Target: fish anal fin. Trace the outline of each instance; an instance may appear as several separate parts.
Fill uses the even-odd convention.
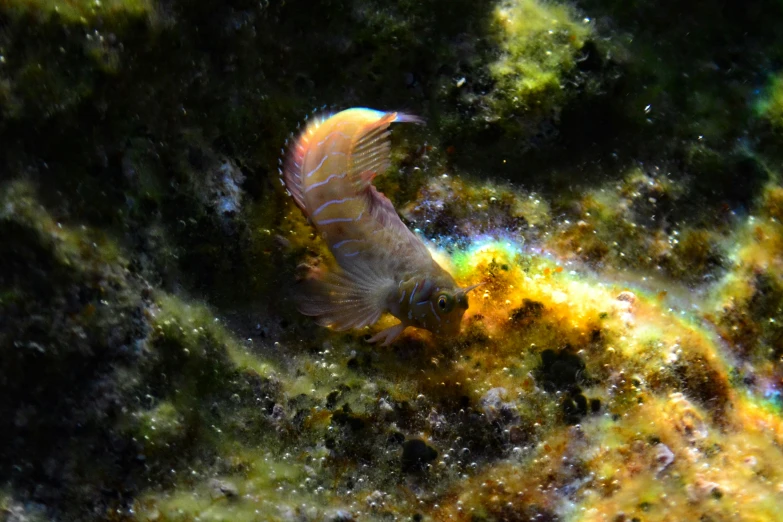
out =
[[[396,340],[402,334],[406,327],[402,322],[395,325],[380,331],[368,340],[369,343],[375,343],[381,341],[381,346],[388,346]]]

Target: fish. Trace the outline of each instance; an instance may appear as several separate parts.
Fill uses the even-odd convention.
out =
[[[368,340],[387,346],[399,338],[407,327],[425,329],[437,335],[455,336],[459,331],[462,318],[468,307],[467,293],[477,285],[462,289],[449,273],[435,261],[423,241],[403,223],[390,200],[374,186],[373,179],[390,167],[390,123],[424,123],[418,116],[397,112],[385,112],[367,108],[350,108],[337,113],[325,114],[311,119],[289,144],[279,170],[281,181],[294,201],[326,243],[336,262],[336,269],[312,271],[303,284],[297,309],[304,315],[313,317],[318,324],[340,331],[363,328],[375,324],[387,312],[401,321],[377,333]]]

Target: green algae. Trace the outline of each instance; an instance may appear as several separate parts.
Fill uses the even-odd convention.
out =
[[[64,320],[57,317],[63,312],[53,306],[55,330],[31,343],[29,355],[2,353],[4,365],[17,367],[18,377],[28,384],[42,378],[45,384],[36,385],[46,394],[51,386],[63,386],[68,401],[81,401],[80,385],[70,384],[71,375],[54,375],[62,362],[80,358],[86,367],[101,366],[99,361],[107,357],[119,358],[102,378],[105,396],[122,404],[122,412],[116,412],[112,424],[94,427],[89,414],[79,413],[88,425],[85,445],[93,437],[112,436],[121,447],[130,445],[145,463],[146,472],[165,483],[168,470],[187,466],[188,461],[214,455],[217,446],[223,448],[225,435],[269,432],[266,409],[277,395],[273,365],[252,354],[233,337],[204,305],[186,303],[162,292],[143,308],[145,288],[130,276],[116,244],[88,228],[57,223],[37,199],[32,184],[19,181],[3,187],[0,231],[5,249],[12,244],[17,260],[4,268],[4,278],[24,271],[25,247],[36,253],[26,257],[27,265],[34,270],[42,263],[54,263],[60,282],[66,289],[78,284],[87,295],[96,295]],[[0,305],[9,313],[8,320],[27,310],[28,302],[35,298],[48,315],[47,292],[37,297],[34,279],[19,279],[15,287],[4,291]],[[110,484],[114,477],[103,465],[119,457],[104,456],[101,462],[91,463],[78,443],[70,445],[65,457],[53,453],[52,459],[68,458],[94,484],[100,475]],[[123,347],[115,354],[102,344],[104,336],[117,336],[122,341],[124,334],[133,348],[132,365],[123,359]],[[30,418],[31,427],[39,426],[43,433],[29,438],[19,452],[41,451],[36,444],[45,444],[47,428]],[[16,334],[24,334],[26,328],[41,328],[41,317],[33,316],[24,321],[17,321]],[[223,405],[218,412],[211,410],[205,396]],[[85,488],[78,496],[99,495],[91,488]],[[129,462],[124,473],[134,474],[138,468]],[[25,419],[31,414],[19,411],[16,418]],[[5,346],[6,336],[14,334],[4,330],[1,338]],[[3,386],[16,386],[16,380],[8,380]],[[73,429],[67,424],[54,432]],[[27,363],[37,365],[33,375]],[[36,404],[37,397],[29,397],[30,404]],[[10,406],[2,403],[3,412]]]
[[[141,25],[151,23],[154,16],[153,6],[149,1],[121,0],[95,1],[15,0],[4,4],[4,11],[9,17],[10,25],[1,40],[3,69],[0,73],[8,92],[2,98],[2,112],[13,121],[34,117],[45,120],[76,109],[81,103],[95,96],[105,75],[118,73],[122,57],[120,42]],[[66,35],[71,33],[79,37],[63,36],[63,27]]]
[[[124,16],[145,16],[151,14],[153,4],[148,0],[71,0],[67,1],[57,0],[11,0],[6,7],[7,12],[16,16],[31,15],[41,22],[48,22],[54,20],[67,24],[86,25],[93,23],[97,17],[105,17],[110,20],[116,20]]]
[[[152,324],[163,341],[173,342],[180,347],[185,355],[194,355],[195,360],[205,361],[209,367],[219,363],[218,354],[209,350],[219,349],[236,368],[253,372],[260,376],[268,376],[275,371],[272,365],[254,356],[233,337],[205,306],[181,300],[172,296],[163,294],[154,300],[159,308],[154,315]]]
[[[705,444],[726,444],[716,430],[727,422],[724,416],[739,404],[729,386],[729,366],[712,334],[666,307],[656,291],[629,291],[625,285],[612,286],[563,269],[559,261],[524,253],[519,242],[487,241],[454,255],[457,276],[467,284],[483,279],[485,288],[473,298],[464,335],[452,343],[413,334],[392,351],[361,346],[359,335],[325,335],[317,340],[285,343],[290,359],[277,375],[287,398],[284,440],[275,445],[242,429],[227,430],[225,422],[213,425],[220,437],[204,439],[243,471],[213,468],[198,480],[181,482],[170,492],[139,497],[137,508],[147,515],[184,521],[203,516],[217,520],[243,519],[257,514],[274,520],[295,512],[311,518],[328,517],[337,491],[342,502],[333,509],[350,505],[353,516],[412,516],[421,510],[440,517],[488,516],[503,520],[509,513],[554,516],[555,511],[541,508],[546,496],[519,496],[518,491],[537,491],[536,484],[548,482],[577,489],[579,502],[601,513],[664,516],[675,508],[653,492],[677,498],[684,513],[724,515],[702,494],[703,475],[690,473],[682,459],[693,438],[710,429]],[[385,449],[384,441],[413,439],[421,434],[442,456],[425,469],[427,495],[418,508],[401,501],[400,481],[413,479],[400,472],[400,449]],[[605,198],[594,214],[612,228],[618,202],[649,198],[646,187],[657,195],[675,193],[680,188],[635,171],[623,183],[595,192]],[[451,199],[472,204],[499,195],[488,187],[468,186],[452,193]],[[304,493],[302,470],[308,461],[323,458],[312,479],[326,489],[321,494]],[[481,214],[444,209],[454,224],[483,219]],[[698,235],[686,252],[697,259],[705,238]],[[675,464],[661,475],[659,459],[669,459],[667,450],[675,454]],[[742,505],[743,498],[723,491],[725,506]],[[287,454],[294,456],[294,468],[278,469]],[[268,448],[264,454],[247,449],[248,440]],[[459,510],[443,498],[459,498],[464,511]],[[365,500],[388,495],[395,503]],[[266,477],[259,488],[254,469]],[[699,458],[710,459],[710,451],[699,449]],[[597,483],[588,478],[594,470],[600,471]],[[363,507],[373,504],[386,506],[377,511]],[[630,459],[633,471],[626,471],[622,463]],[[614,228],[606,230],[606,237],[617,237]],[[633,204],[619,211],[633,215]],[[513,205],[505,205],[501,212],[513,212]],[[370,463],[371,472],[364,471],[362,463]],[[321,348],[304,348],[315,341]],[[299,228],[288,237],[306,233]]]
[[[180,448],[187,450],[187,458],[194,458],[199,455],[214,455],[225,443],[224,438],[264,437],[270,427],[267,413],[279,394],[279,386],[273,364],[252,353],[225,329],[205,306],[187,302],[169,295],[158,295],[150,314],[152,333],[148,342],[154,359],[148,371],[154,385],[157,404],[150,410],[145,408],[135,412],[126,431],[143,446],[148,454],[157,456],[165,464],[172,456],[160,455],[160,447],[169,448],[171,441],[177,441]],[[158,429],[153,420],[161,417],[162,428]],[[154,376],[159,372],[166,377],[162,382]]]
[[[4,289],[0,294],[0,305],[7,304],[18,300],[23,296],[19,293],[11,289]]]
[[[771,78],[765,93],[761,99],[756,103],[756,111],[759,116],[765,120],[779,133],[783,130],[783,75],[778,75]]]
[[[200,520],[226,521],[231,520],[285,520],[288,513],[304,509],[312,502],[307,514],[323,512],[317,507],[320,498],[311,491],[313,479],[307,476],[302,466],[289,458],[276,458],[275,453],[268,449],[245,449],[233,454],[231,467],[235,469],[234,473],[229,472],[192,484],[190,488],[156,499],[150,497],[139,501],[140,515],[165,521]]]
[[[172,403],[168,402],[161,402],[151,410],[140,412],[135,420],[138,424],[135,428],[135,434],[143,440],[145,444],[150,444],[153,446],[160,445],[169,450],[174,442],[183,437],[184,427],[183,417]]]
[[[570,93],[564,84],[566,76],[575,68],[578,52],[591,35],[591,29],[587,21],[577,20],[575,14],[568,6],[531,0],[520,0],[500,4],[495,10],[495,22],[498,27],[501,57],[490,65],[490,72],[497,83],[491,101],[495,114],[489,119],[496,119],[505,125],[513,124],[518,117],[535,121],[545,117],[554,117]]]
[[[0,199],[7,202],[0,214],[0,219],[18,224],[35,231],[40,242],[48,246],[61,264],[78,271],[88,268],[94,268],[95,264],[118,264],[123,267],[127,262],[123,257],[117,243],[103,231],[84,226],[79,228],[63,227],[61,223],[56,222],[39,201],[35,186],[28,181],[19,180],[0,187]]]
[[[141,314],[144,307],[140,283],[129,273],[125,262],[114,242],[99,231],[56,221],[37,198],[35,187],[29,180],[19,179],[0,188],[0,249],[2,253],[2,276],[0,287],[15,294],[15,299],[1,302],[0,356],[5,371],[0,409],[4,415],[18,419],[13,432],[3,433],[3,444],[12,450],[13,457],[4,456],[3,468],[11,469],[15,463],[32,455],[45,456],[58,488],[49,490],[46,509],[58,508],[77,517],[83,508],[78,506],[101,501],[102,489],[117,483],[118,478],[110,463],[122,461],[123,442],[111,448],[94,442],[103,438],[115,436],[114,425],[105,419],[114,418],[134,393],[132,382],[138,377],[136,348],[147,332]],[[33,464],[5,477],[16,495],[25,495],[26,480],[41,470]],[[78,484],[64,478],[67,473],[78,474],[85,482]],[[60,412],[67,408],[73,415],[47,415],[48,407]],[[53,279],[42,279],[42,272],[48,273]]]
[[[561,115],[580,111],[584,104],[591,104],[608,89],[612,82],[604,57],[604,43],[597,37],[590,19],[581,15],[574,7],[560,2],[538,2],[534,0],[516,0],[494,4],[486,23],[486,35],[475,42],[470,57],[461,57],[460,68],[451,83],[443,86],[437,122],[442,146],[448,154],[449,163],[475,175],[510,178],[518,181],[529,177],[525,167],[540,159],[540,152],[557,142],[561,132]]]
[[[583,192],[577,204],[578,212],[570,214],[570,219],[558,225],[562,233],[549,244],[564,255],[577,257],[591,264],[608,264],[620,270],[632,270],[646,269],[652,274],[662,272],[673,279],[694,283],[714,277],[726,268],[728,252],[731,242],[730,229],[716,228],[696,216],[683,217],[676,228],[668,226],[673,210],[688,192],[686,187],[667,176],[631,168],[619,182],[608,184]]]
[[[730,269],[712,290],[710,303],[711,319],[717,326],[721,334],[730,344],[732,351],[754,363],[762,374],[774,371],[768,364],[776,364],[783,353],[779,348],[783,332],[783,284],[778,269],[783,261],[783,246],[780,235],[783,230],[779,221],[781,192],[777,179],[773,178],[767,185],[757,203],[757,214],[749,217],[735,233],[734,246],[730,253],[731,265]]]
[[[645,415],[662,415],[660,398],[677,391],[689,394],[698,409],[709,403],[712,414],[723,412],[730,395],[722,386],[728,370],[715,356],[714,341],[685,321],[663,312],[653,296],[624,294],[560,269],[557,261],[524,253],[519,244],[495,240],[454,256],[459,279],[485,279],[485,289],[475,298],[465,333],[454,343],[412,336],[395,349],[381,350],[362,345],[360,335],[331,335],[322,331],[320,340],[286,341],[271,351],[240,341],[210,307],[159,291],[153,292],[148,312],[150,331],[145,344],[152,357],[144,366],[143,389],[152,390],[150,404],[132,409],[122,433],[133,440],[149,471],[165,489],[138,493],[134,506],[137,517],[177,520],[284,519],[297,512],[311,518],[328,517],[342,509],[372,517],[411,516],[423,510],[434,514],[452,508],[441,500],[455,496],[472,512],[501,518],[505,515],[481,489],[484,482],[519,513],[543,514],[533,501],[515,500],[514,491],[530,488],[527,480],[546,480],[538,473],[549,473],[563,484],[585,479],[555,464],[569,447],[567,425],[577,423],[590,433],[592,447],[614,451],[612,460],[628,453],[628,434],[619,437],[613,416],[623,419],[650,403]],[[404,500],[404,484],[418,479],[403,470],[399,442],[423,437],[440,455],[419,473],[427,480],[424,504]],[[643,456],[637,466],[647,478],[654,470],[654,444],[633,450]],[[620,500],[649,490],[646,480],[622,480]],[[500,194],[486,187],[467,190],[482,201]],[[638,183],[618,186],[619,197],[633,197]],[[667,478],[666,495],[678,495],[677,480]],[[600,501],[579,488],[583,503]],[[666,511],[651,499],[648,513]],[[523,481],[509,464],[529,474]],[[477,216],[464,213],[451,219],[468,220]],[[646,428],[646,437],[660,436],[658,430]],[[519,484],[510,489],[494,485],[499,482]],[[677,440],[662,436],[665,444],[675,447]],[[641,428],[622,424],[623,428],[637,434]],[[618,479],[605,469],[607,484]],[[586,407],[599,399],[598,412]],[[603,445],[604,436],[616,444]],[[502,212],[515,212],[512,204]]]

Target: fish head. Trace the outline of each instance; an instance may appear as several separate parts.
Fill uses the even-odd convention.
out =
[[[398,317],[404,322],[412,326],[426,329],[438,335],[452,337],[459,333],[462,318],[469,305],[467,293],[478,285],[464,289],[459,287],[450,276],[434,278],[430,277],[420,278],[413,278],[403,283],[400,288],[400,308]]]

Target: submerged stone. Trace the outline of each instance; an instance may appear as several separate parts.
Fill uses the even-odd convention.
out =
[[[425,442],[419,439],[407,440],[403,445],[403,449],[401,461],[402,465],[402,471],[407,472],[422,471],[426,469],[428,464],[437,458],[438,452]]]

